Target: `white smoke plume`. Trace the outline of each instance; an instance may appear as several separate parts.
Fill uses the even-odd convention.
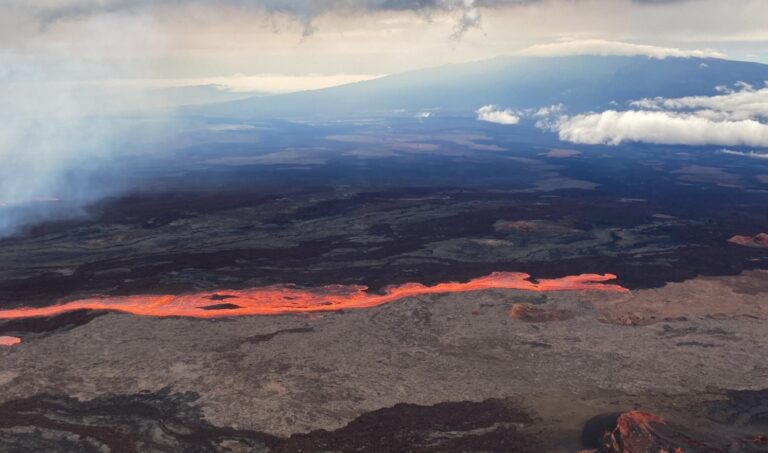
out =
[[[11,234],[23,223],[46,218],[53,213],[71,215],[87,203],[117,189],[114,178],[105,178],[126,136],[137,134],[119,115],[145,107],[149,99],[136,90],[119,95],[119,91],[108,91],[88,83],[87,76],[116,76],[128,71],[150,75],[150,68],[143,67],[141,59],[115,60],[114,54],[125,54],[125,46],[143,46],[161,45],[159,37],[152,34],[152,26],[139,17],[129,23],[107,17],[79,22],[84,41],[73,45],[31,47],[23,51],[0,48],[0,179],[0,236]],[[114,174],[119,174],[119,169],[112,169]]]

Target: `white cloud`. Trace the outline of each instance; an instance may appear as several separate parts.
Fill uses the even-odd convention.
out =
[[[217,124],[206,127],[206,129],[211,131],[218,132],[234,132],[251,131],[256,129],[256,127],[252,125],[244,124]]]
[[[713,96],[697,96],[678,98],[664,98],[644,99],[631,103],[633,107],[644,109],[682,111],[695,111],[697,115],[714,120],[736,120],[768,118],[768,83],[762,89],[756,89],[750,85],[743,82],[738,82],[735,90],[725,87],[716,87],[716,91],[724,94]]]
[[[537,120],[535,124],[537,128],[552,131],[556,131],[561,117],[563,117],[565,113],[565,107],[563,103],[541,108],[531,115]]]
[[[584,55],[613,56],[646,56],[652,58],[662,59],[670,57],[692,58],[725,58],[724,54],[711,49],[703,50],[692,50],[644,45],[615,41],[594,39],[574,40],[552,43],[534,45],[521,51],[518,55],[549,57]]]
[[[214,86],[223,91],[235,93],[246,93],[255,92],[271,94],[282,94],[300,91],[321,89],[376,79],[383,75],[359,74],[312,74],[300,75],[266,74],[247,75],[243,74],[236,74],[231,76],[226,76],[174,79],[124,79],[101,81],[71,82],[72,85],[102,85],[114,88],[137,87],[144,89],[205,86]]]
[[[560,103],[561,104],[557,104],[545,107],[540,108],[532,115],[537,118],[548,117],[555,114],[562,114],[565,108],[564,104]]]
[[[751,158],[758,159],[768,159],[768,153],[761,153],[754,151],[745,152],[732,150],[728,149],[724,149],[719,152],[725,154]]]
[[[720,94],[713,96],[696,96],[677,98],[660,98],[638,100],[631,103],[633,110],[625,111],[610,110],[596,113],[587,113],[571,117],[543,108],[541,118],[536,125],[541,128],[558,132],[561,140],[577,143],[618,145],[624,142],[640,142],[677,145],[712,145],[768,147],[768,125],[765,121],[768,117],[768,84],[759,90],[746,83],[738,82],[733,88],[721,86],[714,89]],[[757,158],[763,158],[761,153],[746,153],[724,150],[725,154],[734,154]]]
[[[520,117],[511,110],[510,109],[500,110],[494,105],[485,105],[477,110],[477,120],[505,125],[515,125],[519,123]]]
[[[611,110],[600,113],[593,113],[561,118],[558,126],[560,140],[576,143],[618,145],[625,142],[640,142],[675,145],[712,145],[768,147],[768,125],[751,119],[734,121],[730,120],[718,121],[693,114],[659,111],[616,111]]]
[[[381,75],[357,74],[342,74],[328,75],[314,74],[297,76],[273,74],[251,76],[239,75],[231,77],[223,77],[203,79],[202,81],[221,86],[231,92],[249,92],[253,91],[271,93],[287,93],[308,90],[313,90],[370,80],[381,77]]]

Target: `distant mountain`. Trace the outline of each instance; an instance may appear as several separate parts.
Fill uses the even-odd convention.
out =
[[[768,80],[768,65],[756,63],[715,59],[681,58],[654,59],[646,57],[589,56],[551,58],[525,57],[507,57],[470,63],[445,66],[393,75],[374,80],[314,91],[259,97],[207,106],[197,111],[206,115],[252,118],[322,119],[369,115],[413,114],[426,110],[435,110],[438,115],[471,115],[478,107],[488,104],[515,109],[535,108],[562,103],[572,112],[626,107],[629,101],[654,96],[673,97],[716,94],[714,88],[721,85],[730,86],[739,81],[761,86]]]

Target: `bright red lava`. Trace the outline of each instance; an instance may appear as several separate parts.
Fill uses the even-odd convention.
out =
[[[528,274],[499,272],[462,283],[450,282],[429,286],[413,283],[387,287],[382,294],[368,293],[366,286],[351,286],[335,285],[312,289],[300,289],[292,286],[278,285],[245,290],[206,292],[178,295],[156,295],[112,296],[85,299],[44,307],[34,307],[0,310],[0,319],[9,319],[51,316],[78,310],[103,310],[123,312],[141,316],[168,317],[217,318],[238,316],[292,314],[368,308],[419,295],[443,293],[456,293],[496,289],[510,289],[532,291],[584,291],[623,292],[629,291],[616,284],[603,283],[616,279],[615,275],[586,274],[555,279],[542,279],[535,282],[530,281]]]
[[[18,344],[22,341],[20,338],[12,336],[0,336],[0,347],[7,347],[14,346]]]

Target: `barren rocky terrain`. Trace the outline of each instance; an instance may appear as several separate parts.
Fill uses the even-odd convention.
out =
[[[762,390],[768,381],[765,301],[768,296],[766,273],[758,270],[735,277],[701,278],[656,289],[633,291],[629,294],[581,292],[533,293],[525,291],[500,290],[415,297],[368,309],[308,315],[239,317],[210,320],[171,318],[164,319],[107,313],[76,327],[34,333],[6,320],[2,334],[22,336],[22,344],[0,350],[4,366],[0,377],[4,404],[58,404],[66,414],[53,415],[43,410],[30,423],[14,422],[6,416],[0,423],[2,439],[12,445],[34,426],[55,437],[67,432],[74,442],[99,442],[91,430],[136,404],[175,405],[180,417],[193,417],[183,423],[207,423],[220,434],[207,434],[205,442],[247,446],[261,436],[283,439],[319,430],[356,436],[360,417],[388,407],[400,418],[401,403],[425,406],[442,413],[440,403],[477,404],[491,400],[505,400],[517,412],[511,423],[522,445],[543,445],[547,452],[578,450],[584,424],[599,414],[638,409],[658,414],[696,431],[723,433],[724,440],[758,435],[767,428],[763,415],[748,423],[707,416],[704,402],[727,400],[728,390]],[[170,450],[194,442],[181,434],[196,427],[164,428],[161,420],[133,421],[127,424],[107,424],[138,442],[155,442]],[[513,304],[527,304],[539,310],[560,310],[573,314],[566,319],[517,319],[509,314]],[[262,442],[265,449],[289,448],[272,440]],[[92,401],[114,407],[109,412]],[[139,419],[154,417],[139,410]],[[53,428],[51,419],[67,426]],[[499,429],[502,419],[488,425]]]
[[[0,451],[135,452],[218,451],[309,452],[572,452],[625,453],[669,451],[702,452],[764,452],[768,421],[768,249],[758,246],[768,219],[763,163],[750,164],[715,151],[694,155],[670,149],[579,147],[578,151],[512,142],[509,137],[455,132],[455,125],[376,125],[293,127],[288,135],[276,124],[269,134],[241,131],[224,144],[212,140],[179,156],[146,158],[141,189],[94,203],[78,215],[30,225],[0,243]],[[195,135],[177,146],[184,148],[202,140]]]

